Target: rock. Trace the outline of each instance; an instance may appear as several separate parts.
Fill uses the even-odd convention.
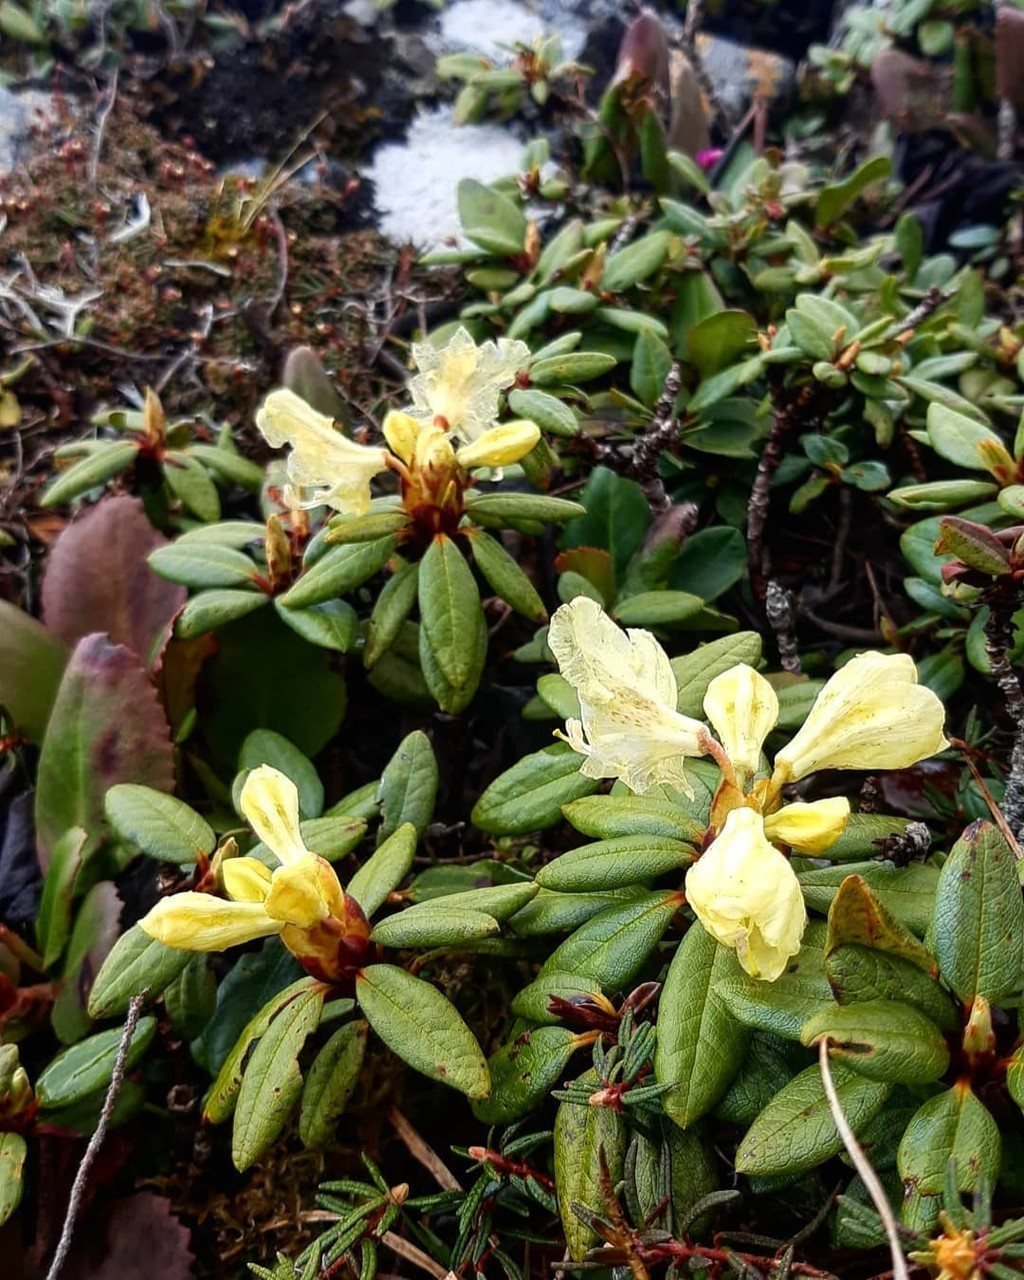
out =
[[[54,117],[55,113],[53,95],[39,90],[31,89],[14,92],[0,84],[0,171],[10,169],[22,157],[32,125]]]
[[[791,59],[765,49],[745,45],[718,35],[700,32],[696,38],[696,49],[719,102],[728,115],[738,120],[753,101],[773,103],[787,97],[793,92],[796,82],[796,65]]]

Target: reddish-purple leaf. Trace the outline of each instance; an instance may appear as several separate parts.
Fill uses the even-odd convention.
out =
[[[188,596],[185,588],[161,579],[147,564],[148,554],[168,541],[149,523],[140,500],[126,496],[107,497],[61,532],[50,553],[42,583],[42,615],[49,632],[71,645],[92,632],[105,632],[116,644],[124,644],[150,666],[174,617]]]
[[[82,827],[93,841],[105,835],[102,799],[108,787],[121,782],[141,783],[162,791],[174,789],[174,756],[166,718],[153,683],[138,657],[124,646],[112,644],[104,635],[91,635],[80,640],[71,657],[59,689],[39,760],[36,797],[37,842],[44,869],[48,864],[54,844],[70,827]]]

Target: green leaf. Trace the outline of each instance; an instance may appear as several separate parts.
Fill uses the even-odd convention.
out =
[[[379,571],[393,555],[397,542],[393,535],[372,542],[343,545],[330,549],[305,570],[292,587],[278,599],[284,608],[306,608],[343,595],[353,590]]]
[[[949,1052],[942,1034],[932,1021],[912,1005],[899,1001],[885,999],[862,1003],[828,1006],[808,1019],[801,1032],[801,1042],[810,1047],[817,1045],[822,1038],[829,1040],[829,1054],[870,1079],[894,1083],[927,1083],[938,1079],[949,1065]]]
[[[647,895],[639,886],[628,889],[589,894],[563,894],[540,889],[535,896],[510,922],[512,930],[521,938],[539,937],[557,933],[567,933],[578,928],[607,908],[636,902]]]
[[[300,819],[311,819],[321,815],[324,805],[324,788],[315,767],[307,756],[283,735],[268,729],[256,729],[247,735],[239,752],[238,769],[241,774],[265,765],[272,766],[291,780],[297,787]]]
[[[559,743],[524,757],[492,782],[477,801],[470,820],[481,830],[493,835],[520,835],[552,826],[561,819],[562,805],[598,790],[598,782],[579,773],[580,758],[567,744]]]
[[[516,521],[539,522],[562,522],[578,516],[582,510],[579,503],[564,499],[529,493],[472,492],[466,495],[466,510],[472,522],[489,527],[501,527]]]
[[[745,541],[739,530],[727,527],[717,527],[700,531],[685,540],[670,574],[668,585],[673,588],[684,590],[706,601],[714,600],[741,580],[746,570],[747,555]]]
[[[625,835],[582,846],[559,856],[550,862],[537,873],[536,883],[544,888],[564,892],[608,890],[645,882],[690,865],[696,856],[692,844],[665,837]]]
[[[12,0],[4,0],[0,5],[0,30],[12,41],[24,44],[43,46],[48,43],[46,32],[26,10]],[[20,1165],[19,1163],[18,1185],[19,1184],[18,1198],[20,1201]],[[0,1221],[4,1221],[16,1205],[16,1203]]]
[[[608,256],[600,284],[601,292],[619,293],[633,287],[658,271],[666,258],[670,243],[670,234],[666,231],[651,232]]]
[[[304,976],[275,993],[258,1011],[243,1028],[223,1062],[204,1100],[203,1120],[217,1125],[227,1119],[235,1109],[246,1065],[250,1062],[253,1047],[268,1028],[273,1018],[286,1008],[289,1003],[323,989],[310,976]]]
[[[439,947],[454,947],[465,943],[496,936],[500,933],[500,924],[492,917],[480,911],[454,909],[445,902],[442,907],[432,901],[410,907],[379,922],[372,931],[371,940],[379,946],[395,949],[431,949]]]
[[[819,228],[828,228],[845,215],[864,191],[870,186],[889,177],[892,171],[892,164],[888,156],[876,155],[865,161],[846,179],[827,187],[819,194],[815,207],[815,225]]]
[[[649,503],[641,486],[604,467],[596,467],[591,473],[580,495],[586,513],[566,524],[562,537],[562,547],[595,547],[608,551],[614,558],[616,578],[622,581],[630,560],[639,549],[652,518]]]
[[[771,1033],[786,1039],[798,1040],[805,1022],[825,1004],[831,1003],[832,995],[824,970],[825,928],[817,921],[807,926],[799,951],[778,979],[768,982],[750,977],[741,967],[734,955],[718,965],[715,976],[716,992],[734,1018],[746,1026]]]
[[[845,862],[866,859],[883,853],[891,839],[902,837],[911,823],[911,819],[879,814],[854,813],[849,816],[846,827],[838,840],[828,847],[824,855],[831,862]]]
[[[303,608],[288,608],[275,600],[275,607],[279,617],[297,634],[309,643],[328,650],[345,653],[353,648],[359,632],[358,616],[350,604],[341,600],[326,600],[319,604]]]
[[[687,330],[683,354],[685,359],[697,367],[702,377],[706,378],[739,361],[746,351],[755,342],[757,330],[753,317],[743,310],[718,310],[703,318]]]
[[[704,602],[700,597],[678,590],[645,591],[619,600],[613,611],[614,618],[623,626],[670,626],[695,617],[704,609]]]
[[[365,514],[356,516],[337,516],[331,519],[326,531],[325,542],[330,545],[370,542],[397,533],[409,523],[409,517],[403,509],[395,511],[371,511]]]
[[[410,613],[417,597],[419,564],[405,564],[398,569],[381,590],[374,605],[367,629],[363,657],[365,667],[369,669],[391,648]]]
[[[334,1136],[337,1121],[344,1112],[358,1082],[363,1062],[369,1027],[366,1021],[358,1020],[345,1024],[335,1032],[319,1052],[310,1067],[302,1093],[299,1121],[299,1134],[304,1146],[314,1148],[327,1146]]]
[[[929,1233],[937,1221],[949,1160],[955,1160],[957,1189],[962,1192],[973,1191],[982,1177],[995,1182],[1001,1163],[1001,1141],[999,1127],[988,1110],[976,1097],[965,1079],[927,1100],[913,1116],[900,1142],[897,1158],[897,1167],[904,1184],[904,1222],[914,1229]]]
[[[101,1019],[125,1013],[133,996],[147,989],[150,997],[155,998],[172,982],[191,960],[193,953],[169,947],[150,937],[136,924],[121,936],[106,957],[94,981],[89,995],[88,1012],[93,1019]]]
[[[97,1033],[58,1053],[36,1081],[36,1098],[45,1112],[75,1104],[109,1085],[124,1030],[118,1027]],[[131,1069],[142,1057],[155,1035],[156,1019],[147,1015],[139,1020],[125,1059],[126,1069]]]
[[[501,543],[480,530],[474,530],[469,540],[475,563],[495,593],[523,616],[534,622],[543,622],[547,616],[544,604],[529,578]]]
[[[472,695],[479,675],[480,657],[479,653],[481,604],[476,582],[464,556],[452,539],[440,533],[434,539],[420,563],[418,590],[420,617],[420,654],[428,684],[442,706],[450,710],[464,707]],[[441,691],[431,683],[431,665],[436,664],[446,687]]]
[[[366,831],[366,821],[341,815],[331,814],[300,822],[300,833],[306,846],[329,862],[336,863],[353,851],[363,839]],[[261,842],[249,849],[249,855],[258,859],[271,869],[277,868],[278,862],[276,854],[272,853],[266,845]]]
[[[263,467],[221,444],[215,445],[198,442],[188,445],[188,455],[197,460],[216,478],[227,484],[235,484],[255,495],[259,494],[264,475]],[[226,426],[223,431],[230,431]]]
[[[1015,859],[1000,831],[989,823],[975,822],[956,843],[940,872],[931,931],[933,947],[943,978],[962,1000],[969,1001],[981,994],[996,1005],[1019,993],[1024,972],[1024,907]]]
[[[252,559],[239,550],[217,543],[181,543],[175,542],[156,548],[148,557],[149,566],[164,579],[197,589],[216,588],[235,588],[254,581],[258,570]]]
[[[737,1151],[735,1165],[738,1172],[760,1177],[791,1176],[813,1168],[839,1153],[843,1145],[824,1092],[819,1065],[815,1063],[801,1072],[772,1099],[744,1136]],[[841,1108],[855,1134],[880,1112],[891,1090],[891,1085],[870,1080],[839,1063],[833,1063],[831,1072]]]
[[[613,993],[625,990],[641,971],[682,904],[682,893],[664,891],[647,894],[625,905],[608,907],[590,918],[552,952],[540,970],[541,977],[552,971],[570,972],[597,980],[605,991]]]
[[[902,1000],[916,1008],[944,1031],[953,1032],[960,1028],[960,1018],[951,999],[935,979],[915,964],[901,956],[877,950],[869,946],[856,943],[843,943],[825,957],[825,969],[834,998],[841,1004],[848,1005],[878,1000]]]
[[[62,504],[91,490],[124,471],[135,461],[139,451],[139,445],[129,440],[107,444],[59,473],[46,489],[40,498],[40,506],[49,507]]]
[[[512,1000],[510,1007],[515,1016],[541,1025],[556,1025],[562,1021],[560,1014],[551,1012],[551,1002],[554,997],[564,1000],[584,1000],[594,997],[604,999],[600,985],[596,980],[560,971],[550,971],[526,986]]]
[[[388,897],[401,883],[412,868],[418,838],[415,826],[410,822],[405,822],[385,839],[366,862],[362,864],[348,883],[346,890],[360,905],[367,917],[371,918]]]
[[[555,1184],[562,1227],[569,1255],[575,1261],[581,1261],[588,1251],[600,1242],[597,1232],[573,1210],[577,1205],[586,1212],[604,1217],[606,1210],[601,1190],[601,1169],[602,1155],[613,1187],[622,1177],[627,1142],[626,1129],[622,1116],[613,1107],[582,1105],[562,1100],[556,1113],[553,1136]],[[592,1072],[583,1079],[592,1079],[595,1091],[600,1083]]]
[[[703,827],[680,810],[675,803],[656,796],[617,795],[598,795],[580,798],[563,806],[564,815],[580,833],[602,840],[632,836],[654,836],[692,843],[703,835]]]
[[[381,777],[378,796],[382,811],[382,821],[377,838],[380,843],[405,823],[412,823],[418,836],[422,834],[432,819],[438,786],[438,768],[433,749],[425,733],[417,729],[403,740],[386,766]]]
[[[174,496],[190,511],[202,521],[211,522],[219,520],[221,513],[220,499],[216,486],[206,469],[197,459],[182,451],[169,450],[164,457],[163,474],[167,484]]]
[[[661,1100],[667,1115],[682,1128],[687,1128],[718,1103],[740,1065],[751,1033],[733,1017],[716,989],[727,970],[730,956],[698,923],[688,929],[673,958],[660,997],[657,1026],[658,1034],[653,1067],[657,1083],[672,1086]]]
[[[474,1099],[485,1098],[491,1090],[487,1065],[476,1040],[454,1006],[430,984],[392,965],[376,964],[365,967],[357,977],[356,997],[373,1030],[397,1056],[424,1075],[447,1084]]]
[[[580,426],[576,413],[571,407],[553,395],[534,389],[517,388],[508,393],[508,408],[516,417],[535,422],[542,431],[564,437],[572,437],[579,434]]]
[[[229,622],[243,617],[268,604],[271,598],[259,590],[217,589],[204,591],[191,598],[176,620],[175,635],[182,639],[190,639],[225,626]]]
[[[159,860],[181,864],[196,863],[201,856],[211,854],[216,846],[216,834],[206,821],[188,805],[172,796],[149,787],[124,782],[109,789],[104,797],[104,810],[109,823],[121,837],[147,855]]]
[[[87,833],[80,826],[70,828],[54,842],[44,881],[35,928],[37,943],[43,957],[44,967],[48,968],[58,960],[67,941],[71,926],[72,904],[77,878],[86,860],[95,850],[95,845],[90,845]]]
[[[660,398],[673,362],[672,352],[663,340],[648,330],[643,330],[636,338],[630,372],[630,387],[639,400],[648,408],[653,408]]]
[[[930,443],[939,455],[959,466],[969,469],[991,471],[993,467],[1010,460],[1007,450],[1000,436],[989,427],[938,402],[929,403],[927,414],[927,430]]]
[[[200,1035],[213,1014],[216,1006],[217,983],[207,955],[195,953],[189,956],[188,963],[167,986],[164,993],[164,1002],[167,1013],[176,1031],[186,1039],[191,1041]]]
[[[244,1067],[239,1090],[232,1135],[232,1161],[240,1173],[254,1163],[279,1135],[302,1091],[303,1083],[298,1059],[307,1038],[319,1025],[327,987],[314,983],[298,993],[273,1014]]]
[[[947,480],[904,486],[889,492],[888,499],[909,510],[942,510],[983,501],[998,493],[998,486],[990,482],[967,480]]]
[[[459,218],[466,237],[489,252],[504,256],[523,254],[527,230],[526,218],[516,203],[501,192],[476,180],[467,178],[460,181],[457,188]]]
[[[15,727],[36,744],[41,743],[67,660],[67,651],[38,621],[6,601],[0,601],[0,703],[11,718]]]
[[[0,1134],[0,1226],[7,1222],[20,1205],[23,1191],[23,1170],[27,1152],[26,1140],[20,1134],[9,1132]],[[4,14],[3,6],[0,6],[0,26],[2,26]]]
[[[513,1124],[544,1104],[548,1094],[561,1080],[566,1066],[579,1046],[577,1033],[562,1026],[529,1027],[497,1049],[488,1060],[491,1083],[490,1096],[473,1104],[473,1112],[477,1119],[486,1124]]]
[[[671,665],[677,686],[677,709],[683,714],[695,717],[703,717],[703,701],[710,683],[716,677],[737,664],[744,663],[755,667],[760,663],[762,652],[762,638],[755,632],[745,630],[704,644],[691,652],[672,660]]]
[[[530,383],[535,386],[574,384],[594,379],[611,371],[619,361],[614,355],[596,351],[566,353],[535,360],[529,367]]]

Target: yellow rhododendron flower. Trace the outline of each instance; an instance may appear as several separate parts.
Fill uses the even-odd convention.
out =
[[[540,430],[535,423],[527,420],[513,420],[490,428],[471,443],[463,446],[456,451],[457,462],[467,469],[482,467],[500,468],[518,462],[535,447],[541,436]]]
[[[917,669],[910,655],[867,652],[857,655],[831,677],[819,693],[801,729],[775,759],[775,786],[797,780],[821,769],[902,769],[941,751],[949,745],[943,733],[945,712],[942,702],[932,690],[918,684]]]
[[[619,778],[638,794],[661,782],[693,794],[683,765],[686,758],[704,755],[710,736],[704,724],[677,712],[677,684],[666,653],[650,633],[641,629],[621,630],[591,598],[579,597],[555,611],[546,640],[562,674],[578,694],[582,718],[567,721],[565,739],[585,758],[580,771],[591,778]]]
[[[311,972],[329,981],[338,977],[338,954],[352,948],[345,943],[368,937],[369,928],[357,903],[345,894],[331,865],[305,847],[299,825],[298,793],[294,783],[277,770],[265,764],[250,772],[239,796],[239,808],[255,832],[281,864],[272,871],[254,857],[227,858],[220,867],[228,901],[205,893],[185,892],[161,900],[140,923],[145,933],[170,947],[199,952],[216,951],[278,933],[285,944]]]
[[[799,952],[807,916],[801,888],[789,861],[766,838],[762,816],[746,806],[730,812],[719,835],[686,874],[685,889],[688,902],[703,927],[722,944],[735,949],[741,965],[753,977],[774,982],[785,970],[790,959]]]
[[[419,372],[408,383],[415,416],[436,421],[463,443],[470,444],[495,424],[497,418],[500,394],[514,382],[519,370],[525,367],[530,358],[530,350],[523,341],[503,339],[476,344],[466,329],[461,326],[447,343],[440,347],[427,343],[414,344],[411,354]]]
[[[787,804],[764,817],[766,835],[774,842],[784,844],[802,854],[815,857],[830,848],[843,833],[850,815],[849,801],[843,796],[809,802],[795,802]]]
[[[364,515],[371,502],[370,482],[373,476],[387,469],[387,452],[383,448],[360,445],[338,431],[329,417],[320,413],[292,391],[279,388],[268,395],[256,415],[257,427],[272,447],[292,446],[287,462],[287,473],[294,491],[285,497],[289,505],[307,508],[324,504],[349,515]]]
[[[777,723],[779,712],[778,697],[769,682],[749,665],[738,664],[713,679],[708,686],[703,703],[703,709],[729,759],[740,778],[741,786],[757,773],[765,740]]]

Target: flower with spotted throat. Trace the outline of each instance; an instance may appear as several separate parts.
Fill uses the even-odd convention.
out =
[[[513,384],[519,371],[525,367],[531,356],[529,347],[522,341],[502,338],[477,345],[467,330],[460,326],[444,345],[413,343],[412,356],[418,371],[408,384],[414,417],[440,426],[462,444],[471,445],[495,424],[501,394]],[[473,463],[472,465],[501,465],[493,463]]]
[[[298,792],[293,781],[271,766],[263,765],[249,772],[239,797],[239,806],[252,829],[280,863],[273,871],[251,855],[226,859],[220,865],[226,900],[206,893],[185,892],[162,899],[140,923],[144,933],[170,947],[197,952],[219,951],[276,933],[310,973],[326,981],[340,981],[368,951],[369,925],[358,903],[345,893],[331,864],[305,847],[299,824]]]

